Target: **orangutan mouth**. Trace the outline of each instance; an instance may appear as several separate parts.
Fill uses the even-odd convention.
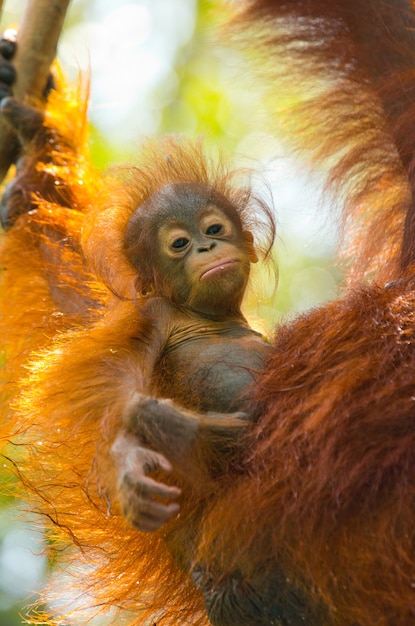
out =
[[[217,262],[202,273],[199,280],[203,280],[208,277],[213,276],[226,270],[237,263],[239,262],[234,259],[225,259]]]

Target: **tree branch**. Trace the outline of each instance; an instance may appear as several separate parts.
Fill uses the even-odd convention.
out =
[[[51,64],[56,56],[57,45],[70,0],[28,0],[21,24],[17,34],[17,50],[14,62],[17,72],[17,81],[13,89],[14,96],[19,99],[33,99],[38,103],[42,101],[42,94],[47,82]],[[14,133],[3,119],[0,119],[0,182],[4,178],[18,151],[18,143]],[[3,1],[0,0],[0,8]]]

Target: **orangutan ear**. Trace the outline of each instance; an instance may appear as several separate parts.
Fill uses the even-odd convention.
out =
[[[134,286],[136,291],[140,297],[145,298],[149,298],[154,296],[155,292],[154,285],[149,281],[145,279],[138,275],[134,279]]]
[[[243,234],[243,238],[245,242],[248,252],[251,263],[255,263],[258,262],[258,257],[255,249],[254,242],[254,238],[251,232],[249,231],[244,231]]]

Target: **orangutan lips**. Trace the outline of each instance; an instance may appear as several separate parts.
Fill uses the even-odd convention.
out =
[[[230,268],[228,267],[237,263],[237,261],[233,259],[228,259],[230,260],[223,260],[219,262],[202,273],[199,280],[203,280],[207,277],[214,275]]]

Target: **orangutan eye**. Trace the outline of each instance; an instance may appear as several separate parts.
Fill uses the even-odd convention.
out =
[[[179,250],[185,247],[189,242],[189,240],[188,239],[184,237],[180,237],[173,241],[173,242],[171,245],[171,247],[177,250]]]
[[[211,235],[215,235],[220,233],[222,229],[222,225],[220,224],[213,224],[207,228],[206,234]]]

